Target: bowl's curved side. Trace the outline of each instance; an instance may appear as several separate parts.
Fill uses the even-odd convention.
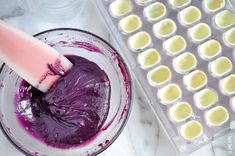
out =
[[[64,32],[68,31],[73,32],[79,32],[84,34],[89,35],[97,40],[98,42],[103,44],[111,49],[112,55],[109,56],[115,56],[115,61],[117,62],[120,69],[119,69],[122,74],[123,80],[125,84],[125,92],[126,94],[125,105],[123,105],[122,111],[118,114],[120,114],[118,119],[116,120],[118,121],[120,125],[116,127],[115,133],[111,138],[111,139],[107,141],[106,140],[104,146],[103,144],[101,148],[96,148],[96,150],[91,153],[85,153],[88,155],[97,155],[99,154],[109,147],[118,137],[120,135],[126,124],[129,116],[132,104],[132,100],[133,96],[132,87],[133,86],[130,73],[126,64],[120,54],[107,42],[103,39],[96,35],[86,31],[78,29],[68,28],[61,28],[57,29],[53,29],[38,33],[38,34],[34,35],[34,37],[39,38],[45,34],[49,34],[52,32]],[[26,148],[21,146],[17,142],[6,130],[7,128],[3,122],[2,117],[0,119],[0,127],[4,134],[13,145],[21,152],[26,155],[36,155],[40,153],[30,151]],[[8,67],[3,64],[0,69],[0,75],[3,74],[2,72],[4,68]]]

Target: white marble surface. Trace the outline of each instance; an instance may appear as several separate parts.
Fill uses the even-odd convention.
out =
[[[176,155],[167,138],[159,125],[157,120],[154,115],[154,114],[146,102],[139,87],[136,84],[133,106],[129,120],[124,130],[116,141],[104,152],[99,156],[172,156]],[[101,36],[107,40],[109,40],[109,36],[107,32],[100,22],[96,12],[90,10],[94,10],[93,5],[87,4],[87,8],[82,10],[82,13],[76,16],[71,20],[60,22],[51,21],[40,18],[31,13],[26,13],[22,10],[15,4],[16,0],[0,0],[0,18],[26,32],[30,34],[34,34],[47,29],[61,27],[72,27],[84,29],[95,33]],[[235,140],[231,140],[227,135],[223,137],[213,143],[207,145],[201,149],[189,155],[192,156],[234,156],[235,152],[233,150],[233,154],[229,153],[230,146]],[[15,149],[5,138],[0,131],[0,156],[21,156],[22,154]],[[235,147],[232,148],[235,150]]]

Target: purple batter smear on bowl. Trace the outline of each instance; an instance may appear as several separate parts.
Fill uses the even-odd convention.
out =
[[[82,144],[97,134],[104,123],[108,115],[111,90],[110,82],[105,72],[94,63],[84,58],[77,56],[67,56],[74,65],[74,67],[54,85],[47,93],[43,93],[34,88],[27,83],[23,81],[20,87],[20,91],[17,99],[17,115],[21,124],[30,134],[51,146],[58,148],[70,148]]]

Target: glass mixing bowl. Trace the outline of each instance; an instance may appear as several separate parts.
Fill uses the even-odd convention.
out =
[[[68,55],[77,55],[88,59],[96,63],[102,69],[106,72],[111,82],[111,92],[110,107],[107,119],[99,132],[85,143],[68,149],[60,149],[47,145],[43,142],[35,138],[25,130],[23,128],[19,122],[16,113],[16,96],[18,92],[19,86],[22,80],[18,75],[7,66],[3,65],[0,69],[0,117],[1,129],[12,144],[18,149],[26,155],[45,156],[91,156],[99,154],[112,144],[121,132],[125,125],[130,112],[132,97],[132,87],[131,78],[127,68],[121,56],[117,53],[115,49],[102,39],[95,35],[88,32],[76,29],[64,28],[60,29],[54,29],[37,34],[35,37],[58,50],[63,54]]]

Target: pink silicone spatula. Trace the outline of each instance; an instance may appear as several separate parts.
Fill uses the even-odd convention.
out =
[[[65,57],[58,52],[56,50],[35,38],[7,24],[0,20],[0,59],[4,62],[20,76],[29,83],[33,86],[44,92],[45,92],[65,73],[73,67],[72,63]]]

